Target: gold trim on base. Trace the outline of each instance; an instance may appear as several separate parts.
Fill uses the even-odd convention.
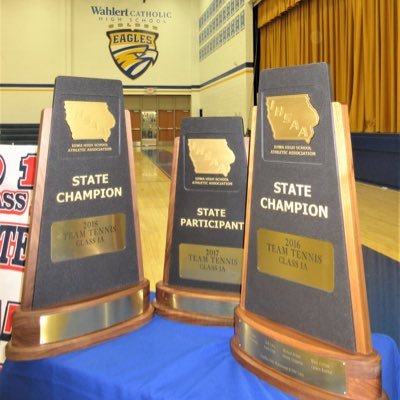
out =
[[[138,328],[146,323],[152,318],[154,309],[149,303],[149,280],[145,280],[132,287],[78,303],[51,308],[35,310],[16,310],[13,316],[13,335],[6,348],[6,357],[13,360],[27,360],[38,359],[84,348],[110,339]]]
[[[381,368],[379,355],[375,352],[367,355],[349,352],[297,332],[289,328],[264,319],[239,307],[235,311],[235,334],[231,341],[231,351],[236,360],[246,368],[259,377],[280,389],[300,399],[360,399],[386,399],[386,395],[382,391],[380,383]],[[339,377],[331,376],[338,367],[341,372]],[[312,368],[316,374],[312,375]]]
[[[47,314],[40,316],[39,322],[40,326],[40,344],[46,344],[69,339],[113,326],[143,313],[144,309],[143,299],[145,290],[141,289],[135,293],[130,294],[117,299],[90,306],[83,309],[52,314]]]
[[[166,285],[160,281],[156,286],[156,298],[153,303],[157,313],[168,318],[184,322],[201,325],[213,325],[232,326],[234,309],[239,304],[239,294],[228,293],[224,292],[199,290],[194,290],[176,288]]]

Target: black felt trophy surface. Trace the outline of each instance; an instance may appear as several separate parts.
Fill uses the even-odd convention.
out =
[[[192,323],[224,325],[233,323],[233,309],[238,304],[242,269],[245,202],[247,173],[247,161],[244,140],[242,120],[237,117],[207,117],[205,118],[185,118],[182,123],[180,139],[176,139],[173,164],[164,275],[163,281],[157,284],[156,300],[154,305],[158,313],[170,318]]]
[[[328,65],[322,63],[304,66],[267,70],[261,72],[258,100],[256,135],[251,139],[246,222],[243,284],[240,305],[235,312],[235,335],[231,343],[233,354],[238,361],[262,378],[300,398],[381,398],[379,356],[372,349],[360,242],[350,139],[346,108],[337,103],[331,103]]]
[[[149,283],[143,276],[140,239],[129,115],[127,119],[123,107],[122,84],[118,81],[83,78],[59,77],[56,81],[53,108],[45,110],[42,116],[31,224],[21,306],[14,314],[12,339],[6,350],[7,357],[13,359],[35,359],[84,347],[121,334],[142,325],[151,318],[153,309],[149,304]]]

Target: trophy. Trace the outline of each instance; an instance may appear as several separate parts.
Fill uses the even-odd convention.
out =
[[[168,224],[163,281],[157,284],[155,306],[157,313],[172,319],[196,324],[215,325],[233,325],[233,311],[239,301],[242,267],[247,164],[242,121],[240,117],[207,117],[205,118],[185,118],[182,123],[180,138],[175,139]]]
[[[248,369],[263,379],[297,397],[311,399],[376,399],[382,397],[379,355],[372,349],[359,230],[347,108],[331,101],[328,65],[322,63],[303,66],[268,70],[261,72],[258,100],[256,135],[251,140],[241,303],[235,311],[235,334],[231,342],[231,349],[235,358]]]
[[[123,107],[122,85],[120,81],[67,77],[59,77],[56,81],[53,108],[44,110],[41,123],[33,205],[21,304],[21,308],[14,313],[12,338],[6,349],[6,357],[16,360],[35,359],[86,347],[135,329],[152,319],[153,308],[149,303],[149,282],[143,277],[143,273],[129,114],[125,115]]]

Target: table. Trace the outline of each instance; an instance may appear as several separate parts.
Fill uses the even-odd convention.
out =
[[[0,399],[5,400],[170,400],[194,400],[241,400],[245,399],[288,400],[293,398],[257,378],[235,361],[230,352],[229,342],[233,334],[233,327],[210,327],[186,325],[156,316],[150,323],[131,333],[90,348],[41,360],[21,362],[6,361],[3,370],[0,374]],[[383,369],[383,386],[391,400],[400,399],[400,357],[398,347],[390,337],[379,334],[373,334],[373,346],[381,354]]]

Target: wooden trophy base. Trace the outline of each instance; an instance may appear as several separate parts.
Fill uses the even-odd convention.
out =
[[[156,286],[156,298],[152,303],[158,314],[164,317],[178,321],[192,324],[201,325],[233,326],[233,313],[235,308],[239,302],[239,294],[226,293],[226,292],[198,290],[192,289],[183,289],[169,286],[160,281]]]
[[[231,341],[231,350],[236,360],[257,376],[282,390],[302,399],[387,399],[381,388],[381,372],[380,357],[376,352],[366,355],[348,352],[301,334],[291,329],[267,320],[238,307],[235,311],[235,334]]]
[[[140,327],[146,323],[152,318],[154,309],[149,303],[149,280],[143,280],[134,286],[81,302],[62,306],[35,310],[16,310],[13,316],[13,328],[12,337],[6,348],[6,357],[12,360],[29,360],[38,359],[88,347],[131,331]]]

